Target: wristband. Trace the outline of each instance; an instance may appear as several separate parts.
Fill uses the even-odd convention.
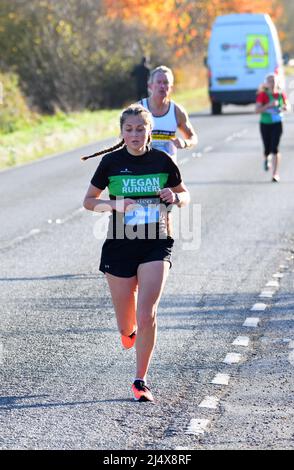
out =
[[[178,205],[180,203],[180,199],[177,193],[175,193],[175,200],[174,204]]]

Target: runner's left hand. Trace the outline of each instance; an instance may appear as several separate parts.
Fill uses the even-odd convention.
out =
[[[179,138],[171,139],[171,141],[175,146],[175,147],[179,149],[183,149],[186,148],[186,144],[184,139],[180,137]]]
[[[165,202],[169,204],[173,204],[175,200],[175,195],[170,188],[165,188],[161,190],[160,189],[159,194],[161,199]]]

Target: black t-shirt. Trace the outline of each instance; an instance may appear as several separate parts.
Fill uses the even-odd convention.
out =
[[[124,213],[113,211],[110,220],[108,234],[108,238],[157,238],[169,234],[170,208],[159,199],[158,191],[166,187],[175,187],[182,182],[180,171],[171,158],[165,153],[154,149],[148,150],[145,154],[138,156],[133,156],[124,148],[108,154],[103,157],[91,181],[92,185],[103,190],[107,187],[110,199],[117,199],[130,198],[136,200],[136,206]]]

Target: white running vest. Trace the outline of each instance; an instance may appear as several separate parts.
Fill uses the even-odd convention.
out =
[[[162,116],[154,116],[152,113],[153,119],[152,142],[152,147],[159,150],[163,151],[173,158],[173,159],[176,164],[177,156],[177,147],[169,140],[176,137],[176,131],[178,127],[176,118],[176,114],[175,103],[172,101],[170,101],[170,105],[168,110],[166,114]],[[144,97],[141,101],[142,106],[149,110],[148,103],[148,99]]]

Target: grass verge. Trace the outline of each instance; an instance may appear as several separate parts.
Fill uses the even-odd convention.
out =
[[[93,112],[87,111],[67,114],[59,113],[53,116],[42,116],[38,122],[34,125],[25,127],[15,132],[0,135],[0,169],[12,167],[21,164],[33,161],[42,157],[72,149],[93,142],[119,135],[119,121],[120,109],[102,110]],[[207,91],[205,87],[201,88],[175,92],[172,98],[178,103],[183,105],[189,113],[196,112],[208,106]]]

